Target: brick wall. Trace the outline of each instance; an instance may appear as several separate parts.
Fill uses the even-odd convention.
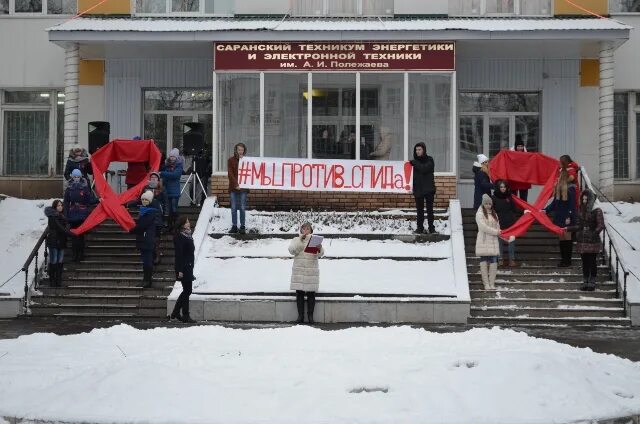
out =
[[[318,192],[274,190],[260,190],[252,189],[248,197],[248,208],[262,210],[305,210],[309,209],[320,210],[374,210],[380,208],[398,208],[415,207],[413,196],[409,194],[346,193],[342,192]],[[456,176],[436,176],[436,190],[435,207],[447,208],[449,200],[456,197]],[[221,206],[229,207],[228,181],[227,176],[211,176],[212,195],[216,195]]]

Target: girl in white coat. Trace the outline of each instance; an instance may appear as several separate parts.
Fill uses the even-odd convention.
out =
[[[296,299],[298,314],[297,322],[300,323],[304,322],[304,297],[306,292],[307,298],[307,309],[308,319],[310,324],[314,324],[313,315],[315,304],[315,293],[319,287],[319,268],[318,259],[324,255],[324,250],[321,244],[318,248],[307,248],[313,232],[311,224],[307,222],[300,227],[300,235],[291,241],[289,247],[289,251],[294,257],[290,289],[296,291]]]
[[[497,261],[500,251],[498,238],[500,234],[500,229],[498,217],[493,207],[492,198],[485,194],[482,197],[482,202],[476,213],[476,221],[478,228],[475,250],[476,256],[480,257],[480,271],[483,284],[485,290],[495,290],[495,282],[497,270]]]

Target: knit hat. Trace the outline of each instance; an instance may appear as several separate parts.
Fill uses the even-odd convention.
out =
[[[82,177],[82,172],[78,169],[77,168],[73,170],[70,175],[72,176],[70,177]]]
[[[477,157],[477,162],[480,164],[482,164],[489,161],[489,159],[486,155],[482,154],[478,154]]]
[[[174,148],[169,152],[168,157],[173,157],[178,158],[180,154],[178,148]]]
[[[159,181],[161,178],[160,173],[158,172],[151,172],[150,177],[152,176],[156,176],[158,179]]]
[[[141,196],[141,200],[147,199],[150,203],[153,201],[154,195],[152,191],[148,190],[149,191],[145,191]]]
[[[486,194],[483,194],[482,199],[482,205],[488,204],[493,205],[493,202],[490,196]]]

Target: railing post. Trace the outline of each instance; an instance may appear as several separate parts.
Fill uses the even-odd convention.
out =
[[[35,264],[34,273],[35,271],[34,280],[34,286],[35,290],[37,290],[39,285],[39,279],[38,260],[38,252],[36,252],[35,259]]]
[[[617,253],[616,256],[616,262],[615,277],[616,293],[616,297],[618,297],[619,293],[619,261]]]
[[[623,306],[625,314],[626,315],[627,310],[626,305],[627,285],[627,278],[629,274],[629,272],[625,270],[624,277],[623,296]]]
[[[612,246],[611,237],[609,237],[609,256],[608,254],[609,260],[609,267],[611,271],[611,262]]]
[[[29,292],[28,283],[28,268],[25,268],[24,273],[25,271],[25,275],[24,298],[24,310],[26,314],[26,312],[28,308],[28,290]]]
[[[606,237],[608,233],[607,234],[606,226],[603,232],[602,243],[602,257],[603,265],[606,265],[606,247],[605,243]]]

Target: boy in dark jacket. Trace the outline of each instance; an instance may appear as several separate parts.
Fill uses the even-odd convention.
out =
[[[50,285],[52,287],[61,287],[64,262],[64,251],[66,247],[67,236],[74,236],[69,230],[68,224],[63,212],[63,202],[60,200],[54,200],[51,207],[46,207],[44,213],[48,220],[48,231],[45,245],[49,253],[49,265],[48,269]]]
[[[88,154],[86,150],[80,147],[76,147],[71,149],[68,156],[64,172],[63,173],[65,180],[71,182],[71,174],[73,170],[77,169],[81,172],[81,176],[89,183],[89,177],[92,173],[92,170]]]
[[[87,181],[83,178],[79,169],[74,169],[71,173],[71,181],[67,187],[64,194],[64,208],[67,220],[72,229],[77,228],[84,223],[90,212],[90,206],[98,202],[87,183]],[[75,262],[84,260],[84,235],[80,235],[72,239],[72,260]]]
[[[153,199],[153,192],[147,191],[142,194],[141,198],[142,206],[140,207],[139,216],[135,226],[130,232],[136,234],[136,247],[140,252],[143,265],[143,288],[150,288],[152,285],[153,259],[153,255],[155,243],[156,221],[159,210],[150,206]]]
[[[424,233],[424,206],[426,200],[428,227],[428,233],[435,233],[433,209],[433,205],[435,194],[434,171],[434,161],[432,157],[427,155],[425,143],[420,142],[415,145],[413,155],[414,159],[410,161],[413,168],[413,191],[417,212],[417,226],[416,233]]]
[[[494,195],[492,197],[494,208],[498,217],[501,231],[510,227],[517,221],[516,207],[512,199],[512,193],[505,180],[497,180],[495,186]],[[504,244],[507,243],[508,257],[503,255],[502,267],[514,267],[519,266],[515,260],[515,240],[508,242],[499,237],[500,249],[502,255]]]

